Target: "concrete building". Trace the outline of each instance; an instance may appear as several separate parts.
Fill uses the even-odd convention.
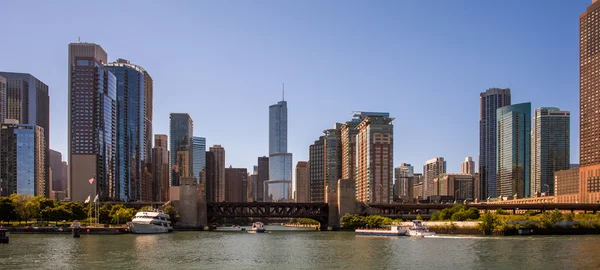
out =
[[[333,129],[324,130],[325,137],[324,144],[324,148],[325,152],[324,159],[325,168],[324,183],[325,186],[330,186],[332,190],[337,190],[337,183],[340,178],[341,180],[341,163],[342,155],[340,131],[341,125],[342,124],[336,123]]]
[[[414,177],[414,167],[410,164],[402,163],[400,166],[395,168],[394,177],[395,177],[394,188],[394,201],[398,201],[405,202],[411,201],[414,197],[413,193]]]
[[[258,179],[258,171],[257,166],[254,166],[254,169],[252,174],[248,173],[248,180],[247,197],[247,201],[250,202],[257,202],[256,191],[256,186]]]
[[[461,174],[465,174],[474,175],[476,170],[475,163],[472,159],[472,157],[466,157],[464,162],[461,163]]]
[[[287,144],[288,136],[287,129],[288,125],[287,110],[287,102],[283,100],[269,107],[269,180],[264,182],[264,195],[268,201],[290,201],[292,198],[292,154],[287,152]]]
[[[69,169],[69,198],[74,201],[83,201],[92,194],[98,194],[101,201],[114,200],[119,197],[116,179],[116,163],[117,141],[116,129],[117,123],[117,80],[113,73],[104,65],[107,61],[107,55],[101,46],[91,43],[70,43],[69,48],[68,74],[69,90]]]
[[[0,76],[6,79],[6,92],[0,94],[5,95],[5,119],[13,119],[17,120],[19,124],[27,124],[41,127],[44,144],[44,151],[45,155],[43,161],[45,183],[45,190],[42,196],[49,197],[49,191],[50,166],[49,155],[50,151],[49,144],[50,135],[49,114],[49,90],[48,86],[30,74],[24,73],[0,72]]]
[[[226,200],[226,196],[225,169],[225,149],[220,145],[214,145],[208,149],[213,153],[214,159],[212,160],[213,164],[211,164],[213,170],[215,170],[211,172],[214,173],[212,187],[215,201],[222,202]]]
[[[194,176],[192,177],[196,177],[199,181],[201,179],[200,176],[201,172],[205,169],[206,165],[206,138],[202,137],[195,137],[194,135],[193,140],[193,168]]]
[[[424,182],[418,182],[413,184],[413,195],[415,199],[419,200],[420,199],[424,199],[423,194],[424,189],[423,191]]]
[[[209,202],[217,202],[217,198],[216,194],[217,190],[217,164],[215,158],[215,153],[210,151],[205,152],[206,156],[206,162],[205,179],[206,201]]]
[[[5,77],[0,76],[0,124],[3,123],[6,116],[7,110],[6,112],[7,106],[7,81]]]
[[[531,154],[531,103],[521,103],[499,108],[497,111],[497,160],[498,164],[497,171],[497,186],[498,194],[503,197],[516,196],[518,198],[531,197],[530,184]]]
[[[468,200],[471,201],[475,199],[475,176],[468,174],[446,174],[444,173],[435,178],[433,182],[437,182],[437,185],[434,189],[438,191],[435,195],[444,196],[452,196],[455,200],[460,201]]]
[[[49,155],[50,159],[51,187],[51,191],[66,191],[67,187],[67,183],[68,167],[67,163],[62,160],[62,155],[60,152],[50,149],[50,153]],[[52,198],[52,196],[49,197]]]
[[[179,177],[193,177],[194,173],[191,161],[193,161],[193,122],[188,113],[170,113],[170,136],[171,170],[170,180],[171,186],[175,186],[179,185]],[[178,163],[178,160],[187,161],[185,167]],[[184,171],[184,175],[180,174]]]
[[[427,161],[423,168],[423,177],[424,175],[423,184],[423,199],[433,195],[437,195],[435,189],[436,186],[433,179],[437,178],[440,174],[446,173],[446,163],[443,157],[436,157],[438,158],[433,158]]]
[[[510,89],[491,88],[480,94],[480,143],[479,170],[481,181],[481,194],[482,198],[493,197],[497,197],[496,169],[497,163],[496,159],[497,141],[496,127],[497,123],[497,109],[506,106],[511,105],[511,96]]]
[[[370,203],[390,203],[393,199],[392,189],[393,181],[393,118],[389,117],[389,113],[363,113],[363,118],[360,124],[355,128],[359,131],[356,136],[356,184],[357,186],[356,193],[358,201]]]
[[[246,168],[234,168],[230,167],[224,169],[225,175],[225,188],[224,201],[229,202],[247,202],[247,178],[248,176]]]
[[[258,162],[257,160],[258,168],[258,173],[256,186],[255,191],[256,189],[255,195],[256,193],[256,201],[261,202],[265,201],[264,192],[264,182],[268,180],[269,174],[269,157],[268,157],[262,156],[264,157],[258,157]]]
[[[155,140],[154,147],[152,151],[153,173],[153,193],[152,197],[154,201],[165,202],[169,200],[169,187],[170,189],[169,180],[170,170],[169,165],[168,136],[164,134],[155,134]]]
[[[114,199],[124,201],[151,201],[151,191],[149,196],[147,190],[152,190],[151,183],[145,176],[147,164],[151,162],[151,149],[147,149],[151,145],[151,139],[152,121],[151,117],[152,97],[146,97],[147,94],[152,94],[153,88],[153,82],[151,77],[145,69],[138,65],[132,64],[128,60],[120,58],[113,62],[104,65],[116,78],[116,109],[116,128],[117,144],[115,174],[115,180],[117,195]]]
[[[569,169],[570,161],[570,112],[566,111],[562,111],[558,108],[543,107],[535,109],[534,113],[531,140],[531,194],[545,193],[545,195],[554,195],[554,172]]]
[[[47,190],[48,190],[44,167],[45,149],[43,130],[40,126],[27,124],[18,124],[16,120],[12,119],[7,119],[0,127],[0,196],[8,196],[13,193],[27,195],[45,196]]]
[[[325,202],[325,185],[324,181],[325,177],[325,136],[320,136],[309,148],[309,183],[310,191],[309,189],[310,198],[310,202]]]
[[[296,202],[302,203],[306,203],[310,202],[310,194],[309,167],[308,162],[304,161],[299,161],[296,166],[296,194],[295,198]]]
[[[358,134],[358,130],[355,128],[361,123],[361,118],[355,115],[355,116],[352,120],[345,123],[340,127],[340,136],[342,152],[341,162],[341,171],[343,179],[355,179],[356,169],[356,135]]]
[[[579,177],[580,179],[579,171],[579,167],[568,169],[554,172],[554,186],[553,190],[555,191],[554,195],[557,196],[579,194]]]

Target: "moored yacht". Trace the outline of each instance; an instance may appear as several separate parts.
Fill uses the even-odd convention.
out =
[[[436,232],[430,232],[428,228],[423,224],[421,220],[413,220],[413,226],[408,228],[407,236],[420,237],[425,237],[434,236]]]
[[[132,220],[132,221],[128,223],[130,231],[137,234],[150,234],[167,233],[172,231],[171,223],[169,215],[164,213],[162,210],[152,209],[151,210],[138,212]]]
[[[407,230],[406,229],[401,227],[402,226],[392,225],[389,230],[387,229],[378,229],[380,228],[372,229],[356,229],[355,231],[356,235],[380,236],[405,236],[407,232]]]

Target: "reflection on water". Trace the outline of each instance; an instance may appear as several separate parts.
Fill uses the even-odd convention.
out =
[[[444,236],[420,239],[405,237],[357,237],[351,232],[279,231],[274,228],[270,234],[254,234],[235,232],[181,232],[159,235],[83,235],[79,240],[67,235],[12,235],[10,245],[0,245],[0,269],[159,269],[163,268],[192,269],[345,269],[406,269],[425,268],[470,269],[474,268],[509,269],[556,269],[595,268],[600,265],[600,258],[597,254],[600,249],[600,236],[539,236],[517,237],[470,237]]]

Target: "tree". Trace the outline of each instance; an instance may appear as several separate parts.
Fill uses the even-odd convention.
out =
[[[481,223],[479,223],[479,228],[487,235],[491,235],[496,227],[499,223],[498,221],[498,217],[496,215],[487,211],[480,217]]]
[[[19,194],[11,194],[9,198],[10,198],[15,209],[16,218],[18,219],[20,225],[23,219],[25,219],[26,213],[25,206],[28,200],[28,196],[23,195]]]
[[[0,197],[0,220],[10,221],[16,219],[16,211],[12,201],[7,197]]]
[[[113,205],[109,203],[104,203],[99,209],[99,222],[102,223],[110,223],[111,219],[111,211],[113,207]]]
[[[72,214],[70,219],[75,220],[82,220],[86,218],[87,218],[88,214],[84,205],[80,202],[69,202],[62,204],[66,207],[65,208],[69,209]]]
[[[165,207],[164,212],[166,214],[168,214],[173,225],[178,222],[179,218],[179,216],[176,210],[172,205],[169,205]]]
[[[139,211],[150,211],[154,209],[150,206],[144,206],[140,208]]]
[[[419,214],[421,213],[417,214],[416,219],[417,220],[423,220],[423,217]]]
[[[122,208],[118,208],[112,216],[112,221],[118,224],[119,224],[130,221],[135,214],[135,210],[132,208],[128,208],[124,207]]]

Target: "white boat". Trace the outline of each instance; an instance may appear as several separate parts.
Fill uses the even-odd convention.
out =
[[[257,233],[262,233],[266,232],[266,228],[265,228],[263,223],[261,222],[257,222],[253,223],[253,224],[250,232]]]
[[[164,213],[162,210],[153,209],[148,211],[141,211],[136,214],[132,221],[128,223],[130,231],[137,234],[152,234],[167,233],[172,231],[171,221],[169,215]]]
[[[379,236],[405,236],[407,232],[408,231],[400,226],[393,225],[389,230],[385,229],[356,229],[355,232],[356,235]]]
[[[430,232],[428,228],[423,224],[421,220],[413,220],[413,226],[408,228],[407,236],[418,237],[427,237],[434,236],[436,232]]]

